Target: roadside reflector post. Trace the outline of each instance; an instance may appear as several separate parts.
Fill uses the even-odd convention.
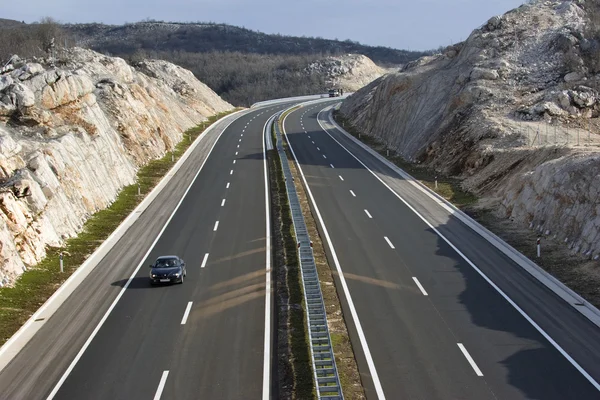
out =
[[[139,182],[137,185],[137,195],[140,196],[141,194],[141,188]]]
[[[64,272],[63,261],[63,254],[62,251],[59,255],[60,271],[62,273]]]
[[[435,176],[435,188],[437,191],[438,187],[438,183],[437,176]]]
[[[389,156],[389,149],[386,150],[387,156],[388,158]]]
[[[539,258],[541,255],[541,240],[538,236],[537,243],[537,257]]]
[[[171,157],[171,161],[174,162],[175,160],[174,156],[174,152],[172,150]]]

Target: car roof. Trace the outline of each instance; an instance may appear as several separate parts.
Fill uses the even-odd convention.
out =
[[[157,258],[157,262],[158,260],[175,259],[179,259],[179,257],[175,255],[168,255],[166,256],[161,256]]]

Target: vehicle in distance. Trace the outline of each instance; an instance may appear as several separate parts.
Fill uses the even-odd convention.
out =
[[[150,265],[151,270],[150,273],[150,281],[152,285],[163,283],[183,283],[184,278],[186,275],[186,271],[185,262],[180,257],[173,255],[165,256],[158,257],[156,261]]]
[[[329,89],[329,97],[339,97],[340,95],[341,94],[339,89]]]

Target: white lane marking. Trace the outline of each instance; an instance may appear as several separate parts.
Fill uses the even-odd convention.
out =
[[[245,129],[243,129],[242,132],[245,132]],[[242,135],[243,137],[243,134]]]
[[[568,361],[600,392],[600,384],[574,359],[546,332],[498,286],[464,254],[448,239],[401,196],[387,184],[376,174],[361,161],[358,157],[351,152],[328,132],[321,123],[319,116],[323,110],[317,114],[317,120],[322,130],[350,155],[355,159],[377,179],[399,199],[444,241],[462,258],[516,310],[556,349],[560,352],[563,357]]]
[[[46,400],[52,400],[66,380],[93,340],[127,289],[150,254],[158,242],[162,235],[180,207],[198,177],[206,162],[211,154],[224,131],[235,121],[233,119],[220,133],[210,149],[206,157],[173,211],[143,257],[140,262],[127,281],[100,321],[99,322],[60,379],[54,387]]]
[[[317,147],[317,150],[320,151],[320,149],[321,148]]]
[[[227,189],[230,187],[230,183],[228,182],[226,186],[226,190]]]
[[[312,142],[313,146],[315,143],[313,140]]]
[[[219,223],[219,221],[215,221],[217,222],[215,223],[213,231],[217,231]]]
[[[233,160],[233,164],[236,164],[236,160]]]
[[[424,288],[421,284],[416,277],[411,278],[413,279],[415,283],[418,287],[424,296],[428,296],[428,295]]]
[[[388,244],[392,249],[395,249],[394,245],[392,243],[389,239],[388,237],[384,237],[384,238]]]
[[[458,346],[465,357],[477,375],[478,376],[483,376],[483,374],[479,368],[462,343],[457,343]]]
[[[311,139],[311,136],[309,134],[308,138]],[[313,143],[314,143],[314,142],[313,141]]]
[[[356,197],[356,194],[352,191],[354,190],[350,190],[351,195],[354,197]]]
[[[226,200],[227,199],[223,199],[221,205],[222,208],[225,204]]]
[[[350,293],[340,264],[334,247],[332,243],[327,229],[325,225],[311,190],[308,184],[302,168],[297,158],[294,150],[288,137],[288,144],[300,173],[306,189],[317,216],[319,222],[322,227],[324,235],[330,249],[331,253],[348,305],[361,345],[376,392],[377,396],[379,400],[385,400],[385,396],[365,335]],[[286,115],[282,124],[283,128],[283,133],[287,136],[285,129],[285,125]]]
[[[372,219],[373,218],[372,216],[366,208],[364,211],[368,217],[368,218]]]
[[[165,370],[163,373],[158,386],[157,390],[153,399],[156,400],[160,400],[167,379],[169,374],[169,370]]]
[[[237,157],[238,153],[237,150],[235,154]]]
[[[188,302],[188,303],[185,311],[181,322],[181,325],[185,325],[187,321],[193,302]]]
[[[342,181],[344,181],[344,178],[340,175],[339,174],[339,179]]]
[[[209,255],[209,253],[206,253],[201,264],[201,268],[205,268],[206,266]]]
[[[244,136],[242,132],[241,137],[243,137]]]
[[[330,164],[331,169],[332,168],[335,168],[333,164]]]
[[[237,147],[238,148],[241,146],[238,144]]]
[[[240,142],[243,140],[240,138],[239,141]]]
[[[263,391],[262,400],[270,400],[271,395],[270,391],[271,385],[270,377],[271,367],[271,333],[272,329],[271,324],[271,261],[271,233],[270,228],[271,224],[270,217],[270,208],[269,204],[270,198],[270,193],[268,181],[268,170],[265,143],[268,120],[263,127],[263,166],[264,170],[265,192],[266,232],[266,261],[265,272],[266,276],[265,281],[265,315],[264,340],[263,379]]]
[[[233,173],[233,168],[230,172],[230,175],[234,174]]]
[[[322,155],[324,156],[322,157],[326,159],[327,158],[326,155]]]

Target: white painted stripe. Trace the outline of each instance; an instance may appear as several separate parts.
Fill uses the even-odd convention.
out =
[[[320,149],[321,148],[317,147],[317,150],[320,151]]]
[[[222,208],[225,204],[226,200],[227,199],[223,199],[221,205]]]
[[[226,186],[226,190],[227,189],[230,187],[230,183],[228,182]]]
[[[327,158],[326,155],[322,155],[324,156],[322,157],[326,159]]]
[[[90,335],[69,366],[63,374],[46,400],[52,400],[85,352],[119,301],[158,242],[164,232],[183,202],[199,175],[206,162],[210,156],[222,134],[229,127],[233,121],[231,121],[223,130],[219,135],[211,147],[206,157],[173,211],[141,260],[125,284],[100,321]]]
[[[237,156],[238,155],[238,151],[236,151],[235,155]]]
[[[313,142],[312,140],[312,144],[315,144],[314,140]]]
[[[428,295],[424,288],[421,284],[416,277],[411,278],[413,279],[415,283],[418,287],[424,296],[428,296]]]
[[[154,399],[155,400],[160,400],[166,381],[168,377],[169,371],[167,370],[165,371],[164,371],[160,380],[159,385],[155,394]]]
[[[356,197],[356,194],[352,191],[354,190],[350,190],[351,195],[354,197]]]
[[[311,139],[311,136],[309,134],[308,138]],[[314,142],[313,141],[313,143],[314,143]]]
[[[209,253],[206,253],[203,259],[201,266],[201,268],[205,268],[206,266],[209,255]]]
[[[364,211],[368,217],[368,218],[372,219],[373,218],[371,214],[369,213],[367,209],[364,210]]]
[[[243,137],[244,136],[242,132],[241,137]]]
[[[340,175],[339,174],[339,179],[342,181],[344,181],[344,178]]]
[[[230,172],[230,175],[234,174],[233,173],[233,168]]]
[[[239,141],[240,142],[243,140],[240,138]]]
[[[351,152],[335,138],[324,128],[319,119],[319,114],[324,111],[322,109],[317,116],[317,120],[323,131],[348,153],[354,158],[377,179],[399,199],[444,241],[461,257],[512,306],[516,310],[556,349],[560,352],[562,356],[572,364],[595,388],[600,391],[600,384],[576,361],[544,330],[523,310],[501,289],[486,275],[448,239],[401,196],[387,184],[375,173],[369,168],[355,155]]]
[[[219,221],[215,221],[217,222],[215,223],[213,231],[217,231],[219,223]]]
[[[465,357],[477,375],[478,376],[483,376],[483,374],[479,368],[462,343],[457,343],[458,346]]]
[[[237,147],[238,148],[241,146],[238,144]]]
[[[384,237],[384,238],[388,244],[392,249],[395,249],[394,245],[392,243],[389,239],[388,237]]]
[[[330,164],[331,169],[332,168],[335,168],[333,164]]]
[[[297,164],[296,164],[301,175],[306,189],[322,229],[333,259],[342,287],[359,339],[377,395],[379,400],[385,400],[385,396],[364,332],[355,307],[341,266],[327,229],[308,183],[290,141],[288,140],[289,147]],[[283,122],[283,133],[287,136],[285,129],[285,124],[286,116]]]
[[[263,367],[263,389],[262,400],[270,400],[271,395],[270,391],[271,385],[270,377],[271,369],[271,333],[272,329],[271,324],[271,295],[271,233],[270,228],[271,224],[270,217],[270,208],[269,204],[270,198],[270,193],[268,179],[268,170],[266,153],[264,136],[271,133],[267,131],[268,120],[263,129],[263,165],[264,171],[265,193],[266,235],[266,251],[265,255],[266,259],[265,272],[266,276],[265,281],[265,314],[264,337],[264,342],[263,346],[264,350]]]
[[[188,303],[185,311],[181,322],[181,325],[185,325],[187,321],[193,302],[188,302]]]
[[[236,164],[236,160],[233,160],[233,164]]]

